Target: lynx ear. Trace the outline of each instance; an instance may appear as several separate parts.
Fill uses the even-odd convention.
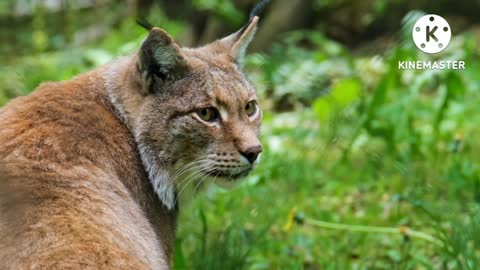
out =
[[[257,29],[258,16],[255,16],[251,18],[250,22],[238,31],[220,40],[221,43],[228,48],[230,48],[230,54],[236,62],[240,64],[242,63],[248,46],[253,39],[253,38]]]
[[[156,82],[175,77],[183,73],[186,68],[186,61],[179,47],[170,36],[167,32],[162,29],[141,24],[149,30],[149,34],[141,46],[138,57],[138,66],[143,79],[148,87],[150,92],[154,91]]]

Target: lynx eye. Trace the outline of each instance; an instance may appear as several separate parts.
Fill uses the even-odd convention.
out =
[[[202,108],[197,110],[196,113],[202,120],[207,122],[211,122],[215,121],[219,119],[219,114],[218,110],[212,107],[205,107],[207,108]]]
[[[250,103],[249,101],[245,107],[245,110],[246,114],[250,117],[254,115],[257,111],[258,110],[256,101],[250,101]]]

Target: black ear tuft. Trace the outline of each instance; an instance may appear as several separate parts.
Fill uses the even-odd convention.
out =
[[[224,38],[219,41],[224,47],[230,50],[230,54],[235,62],[236,63],[241,66],[246,52],[247,47],[252,40],[255,34],[257,28],[258,16],[257,16],[265,7],[271,0],[263,0],[254,7],[249,14],[249,20],[247,24],[243,26],[240,30]]]
[[[249,15],[249,23],[247,25],[249,24],[254,17],[259,15],[260,11],[261,13],[265,7],[271,0],[263,0],[254,7],[251,11]]]
[[[138,24],[144,28],[149,31],[153,29],[154,26],[144,18],[143,17],[137,18],[136,23],[137,21],[137,25]]]
[[[240,34],[244,34],[243,33],[252,22],[254,18],[255,17],[257,16],[263,11],[267,4],[269,4],[271,0],[264,0],[262,1],[256,5],[254,7],[250,12],[249,15],[249,20],[246,25],[243,26],[239,31]]]

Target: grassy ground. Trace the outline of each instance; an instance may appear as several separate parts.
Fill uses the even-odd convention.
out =
[[[462,175],[471,170],[474,153],[443,153],[424,158],[402,160],[396,156],[386,155],[381,141],[366,139],[365,144],[377,149],[354,151],[347,159],[340,161],[339,143],[326,140],[322,127],[316,123],[312,112],[302,112],[277,115],[265,124],[264,142],[267,146],[260,168],[242,186],[232,191],[224,191],[213,187],[201,194],[182,212],[180,234],[182,252],[196,255],[201,245],[207,245],[206,254],[198,257],[196,263],[205,266],[193,269],[244,269],[239,267],[232,268],[221,265],[203,264],[206,258],[213,262],[231,263],[222,252],[237,252],[237,240],[252,249],[248,254],[248,269],[443,269],[458,269],[457,254],[450,254],[455,237],[466,237],[468,241],[456,243],[460,246],[477,245],[471,235],[452,235],[452,226],[462,226],[463,222],[472,222],[477,206],[475,199],[475,176]],[[309,224],[288,226],[289,212],[295,209],[307,218],[345,224],[394,227],[399,228],[404,226],[427,233],[440,240],[440,245],[427,241],[399,234],[367,233],[333,230],[315,227]],[[223,230],[227,230],[227,239],[222,238]],[[237,259],[238,255],[230,254],[233,259]],[[472,225],[469,229],[479,229]]]
[[[259,168],[238,187],[228,191],[212,186],[208,187],[182,209],[175,258],[175,269],[476,269],[480,268],[480,217],[479,213],[480,189],[480,146],[475,134],[479,134],[480,114],[480,85],[477,78],[480,73],[477,43],[468,33],[456,37],[448,49],[438,58],[466,60],[467,71],[398,71],[398,60],[430,59],[418,52],[408,40],[407,33],[399,33],[399,43],[386,51],[365,55],[355,53],[317,33],[292,33],[281,43],[275,44],[268,55],[252,55],[246,65],[253,82],[257,85],[265,113],[262,139],[265,149]],[[130,23],[101,43],[91,47],[14,59],[0,68],[0,104],[15,96],[28,93],[41,81],[66,79],[134,49],[145,34]],[[381,233],[371,226],[398,228],[399,232],[416,230],[434,237],[434,242],[403,233]],[[359,232],[342,224],[367,226],[371,232]],[[336,229],[314,226],[315,221],[331,222]],[[166,29],[177,29],[178,25],[172,24]]]

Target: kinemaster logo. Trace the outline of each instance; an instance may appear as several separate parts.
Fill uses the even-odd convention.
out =
[[[417,48],[424,53],[429,54],[439,54],[447,48],[453,36],[451,27],[450,26],[446,19],[438,15],[432,14],[428,14],[418,19],[414,25],[412,31],[412,39]],[[399,61],[398,68],[402,70],[422,70],[426,69],[433,70],[441,70],[446,69],[461,70],[465,70],[465,61],[453,60],[440,60],[438,61]]]

